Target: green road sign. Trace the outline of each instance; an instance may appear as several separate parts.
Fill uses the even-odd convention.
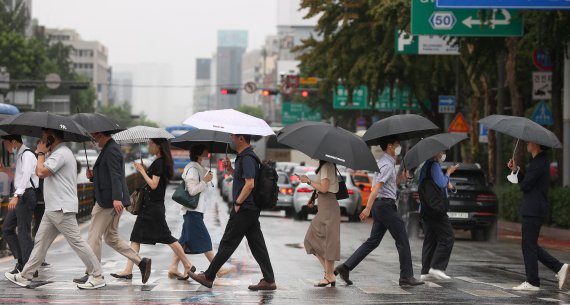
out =
[[[353,95],[352,104],[348,106],[348,90],[344,86],[340,85],[333,91],[333,109],[368,109],[370,108],[367,102],[368,100],[368,88],[365,86],[361,86],[353,90]]]
[[[402,30],[396,29],[395,32],[395,51],[397,54],[420,55],[459,55],[459,46],[452,41],[449,37],[434,35],[412,35]]]
[[[374,109],[381,111],[407,110],[414,111],[420,111],[420,107],[418,103],[418,100],[414,98],[410,102],[410,92],[409,88],[400,88],[396,87],[392,89],[392,92],[390,92],[390,87],[385,87],[379,95],[376,103]]]
[[[480,11],[475,9],[447,9],[437,8],[434,0],[412,0],[412,6],[411,31],[413,35],[435,35],[458,36],[471,36],[478,37],[485,36],[502,37],[523,35],[523,21],[517,10],[498,9],[488,10],[481,12],[487,16],[481,21]]]
[[[321,121],[321,115],[320,111],[314,110],[310,108],[310,107],[303,103],[289,102],[282,102],[282,124],[287,125],[296,123],[300,121]]]

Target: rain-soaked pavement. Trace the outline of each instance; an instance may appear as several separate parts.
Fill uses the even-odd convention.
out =
[[[513,292],[510,288],[524,281],[522,258],[518,242],[503,240],[496,243],[473,242],[467,239],[468,235],[458,234],[448,272],[452,279],[448,281],[429,282],[424,286],[409,288],[398,287],[398,259],[393,240],[388,233],[380,246],[350,274],[355,284],[347,287],[339,278],[336,288],[314,288],[314,284],[322,278],[323,273],[317,260],[305,254],[302,243],[309,221],[299,222],[273,214],[261,218],[262,226],[275,272],[278,290],[273,292],[249,292],[247,286],[258,281],[261,273],[244,240],[227,265],[235,270],[225,278],[217,279],[213,289],[207,289],[192,281],[182,281],[167,278],[167,270],[173,253],[167,245],[142,246],[141,255],[153,258],[152,276],[146,285],[142,285],[140,273],[135,269],[133,280],[116,280],[108,274],[122,270],[126,260],[105,245],[103,252],[103,267],[107,286],[99,290],[87,291],[77,289],[71,279],[82,275],[84,268],[81,262],[64,240],[59,237],[49,250],[47,260],[52,266],[41,269],[36,289],[21,288],[11,283],[2,276],[0,280],[0,303],[51,304],[534,304],[570,304],[570,291],[558,291],[555,275],[541,266],[542,291],[535,293]],[[221,238],[228,216],[227,207],[213,188],[209,195],[212,203],[205,217],[215,248]],[[346,259],[367,237],[371,227],[370,223],[343,223],[341,228],[342,258]],[[167,204],[167,220],[175,236],[179,235],[182,221],[177,204],[169,200]],[[128,241],[135,217],[127,213],[122,218],[120,227],[122,236]],[[421,240],[411,241],[415,273],[419,277],[421,251]],[[194,255],[189,257],[199,270],[207,269],[207,259],[202,255]],[[570,251],[550,250],[553,255],[566,262],[570,262]],[[0,262],[0,271],[12,270],[15,261],[4,257]],[[86,239],[87,224],[82,224],[82,232]],[[166,194],[168,199],[174,189],[172,185]]]

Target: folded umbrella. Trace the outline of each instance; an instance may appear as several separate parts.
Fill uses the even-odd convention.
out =
[[[369,148],[361,138],[346,130],[326,123],[303,121],[286,127],[281,130],[277,137],[278,142],[298,150],[306,154],[311,158],[325,161],[340,165],[356,170],[360,170],[379,171],[377,164]]]
[[[90,133],[103,132],[112,133],[116,133],[127,129],[120,126],[117,121],[103,114],[97,113],[78,113],[69,117],[82,126]]]
[[[225,109],[221,110],[216,110],[200,112],[193,115],[184,121],[182,124],[192,126],[198,129],[213,130],[233,134],[239,134],[265,136],[274,135],[275,134],[269,125],[263,120],[232,109]]]
[[[203,145],[207,147],[210,153],[224,153],[228,152],[234,154],[235,152],[229,148],[230,138],[230,134],[222,132],[209,130],[196,129],[196,130],[189,131],[173,139],[171,143],[172,146],[183,149],[188,150],[193,146],[198,145]]]
[[[394,115],[374,123],[363,136],[363,140],[370,145],[380,145],[381,138],[392,136],[396,136],[401,141],[433,134],[437,132],[440,129],[435,124],[426,118],[415,114],[402,114],[400,115]]]
[[[529,119],[524,117],[501,115],[491,115],[479,120],[479,122],[489,128],[496,131],[513,137],[522,140],[553,148],[563,148],[561,143],[554,133],[544,127]]]
[[[468,138],[465,134],[446,133],[442,133],[421,140],[408,151],[404,157],[403,162],[405,169],[412,169],[418,166],[425,161],[431,158],[441,151],[446,151],[458,143]]]
[[[175,137],[164,129],[144,126],[136,126],[120,132],[113,135],[113,139],[120,144],[126,144],[141,143],[146,142],[151,139],[159,138],[168,139],[172,139]]]
[[[63,132],[63,141],[82,142],[89,141],[92,139],[88,132],[80,125],[70,118],[63,116],[47,112],[25,112],[6,118],[0,122],[0,129],[9,134],[15,134],[41,138],[43,129],[53,129]]]

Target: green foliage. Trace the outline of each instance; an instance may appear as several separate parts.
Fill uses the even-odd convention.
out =
[[[264,118],[264,114],[262,109],[260,107],[256,107],[247,105],[241,105],[241,106],[236,109],[236,110],[255,117],[262,119]]]
[[[0,0],[0,27],[1,31],[9,32],[13,32],[21,34],[24,34],[26,29],[28,26],[30,18],[30,13],[26,6],[25,1],[16,1],[16,4],[12,11],[10,8],[12,0]]]
[[[509,184],[500,187],[496,187],[494,191],[496,193],[499,206],[499,218],[509,221],[518,222],[520,221],[519,208],[522,198],[522,193],[518,185]]]
[[[131,127],[140,125],[144,126],[155,127],[159,127],[157,123],[154,122],[147,119],[145,114],[143,114],[137,119],[133,119],[131,115],[131,107],[128,103],[123,106],[111,105],[105,106],[99,109],[98,112],[105,114],[116,120],[121,126]]]
[[[11,79],[19,79],[26,80],[43,79],[48,72],[47,69],[49,63],[44,46],[38,39],[32,38],[28,39],[19,33],[0,31],[0,66],[5,66],[10,74]]]
[[[551,216],[553,224],[558,227],[565,228],[570,228],[570,206],[569,202],[570,194],[570,187],[558,187],[551,190],[549,195],[550,199],[552,215]]]

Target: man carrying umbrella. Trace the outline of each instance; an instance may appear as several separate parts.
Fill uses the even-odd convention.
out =
[[[398,212],[395,202],[397,197],[397,186],[398,180],[395,169],[396,161],[396,157],[400,154],[401,150],[400,142],[396,136],[389,136],[379,140],[380,145],[384,153],[383,157],[378,161],[379,172],[375,175],[373,188],[366,207],[360,214],[360,218],[364,221],[372,214],[374,221],[370,237],[353,253],[349,259],[342,264],[336,267],[335,274],[339,274],[348,285],[353,284],[349,277],[349,272],[353,270],[368,254],[378,247],[386,232],[389,231],[395,241],[399,256],[400,264],[400,273],[399,286],[417,286],[425,283],[414,278],[410,246],[405,228],[405,224]]]
[[[40,266],[44,260],[48,249],[59,233],[63,234],[69,244],[86,266],[91,278],[84,284],[78,284],[79,289],[97,289],[106,285],[102,275],[101,265],[89,245],[81,238],[76,216],[78,209],[77,184],[77,163],[72,151],[64,144],[65,130],[74,129],[86,133],[83,129],[68,121],[64,122],[60,116],[46,121],[62,120],[59,130],[51,129],[43,129],[42,140],[38,145],[36,150],[38,157],[36,172],[39,177],[44,179],[44,195],[46,210],[36,237],[36,241],[29,260],[20,274],[5,273],[5,277],[17,285],[29,288],[33,274]],[[83,138],[90,139],[84,134],[83,134]]]
[[[567,286],[569,273],[569,265],[562,263],[538,245],[538,241],[540,229],[549,210],[549,205],[547,197],[550,181],[549,163],[546,152],[548,147],[531,142],[527,142],[527,150],[531,155],[531,159],[526,169],[526,174],[519,170],[517,163],[511,158],[507,165],[513,172],[518,172],[517,178],[520,188],[523,193],[523,197],[520,211],[522,218],[522,247],[527,281],[518,286],[514,287],[513,290],[524,291],[540,291],[540,280],[538,274],[538,260],[558,275],[559,289],[563,289]]]
[[[142,282],[146,283],[151,273],[151,260],[147,258],[142,258],[119,235],[118,228],[121,215],[125,207],[130,205],[129,192],[125,178],[125,170],[123,156],[119,145],[112,138],[113,133],[123,130],[119,125],[100,114],[80,114],[73,116],[75,120],[87,129],[102,150],[92,170],[88,169],[87,176],[94,184],[94,193],[96,202],[91,213],[91,222],[87,242],[94,252],[99,262],[101,261],[101,247],[103,236],[108,245],[116,251],[129,259],[139,266],[142,276]],[[75,283],[83,284],[88,281],[90,274],[86,273],[82,278],[73,279]]]

